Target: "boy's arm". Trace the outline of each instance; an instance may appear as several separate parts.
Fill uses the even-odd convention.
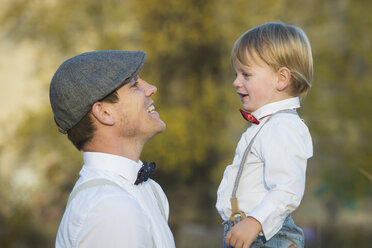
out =
[[[268,123],[267,129],[260,138],[257,143],[260,151],[260,155],[264,163],[264,184],[268,191],[264,199],[249,214],[260,222],[266,239],[268,240],[279,231],[286,217],[297,208],[301,201],[305,187],[305,175],[307,163],[307,159],[312,156],[312,144],[310,135],[306,126],[294,115],[292,118],[287,115],[288,118],[275,118]]]
[[[247,218],[243,220],[238,223],[227,233],[226,237],[225,242],[227,246],[232,246],[236,248],[249,248],[251,244],[255,241],[259,234],[262,230],[262,227],[259,221],[250,216],[247,217]]]

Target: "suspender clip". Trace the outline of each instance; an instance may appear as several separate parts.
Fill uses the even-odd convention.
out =
[[[233,224],[234,225],[241,221],[242,219],[243,221],[246,217],[245,213],[239,210],[238,205],[238,199],[235,197],[233,197],[230,199],[232,208],[232,213],[230,217],[230,220]]]

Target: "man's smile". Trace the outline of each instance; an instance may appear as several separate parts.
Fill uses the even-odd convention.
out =
[[[155,108],[153,104],[151,105],[147,108],[147,112],[150,113],[154,112],[155,110]]]

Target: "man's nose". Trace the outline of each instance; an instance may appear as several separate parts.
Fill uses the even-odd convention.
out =
[[[157,91],[157,87],[151,84],[146,82],[147,81],[142,80],[143,82],[143,86],[145,93],[146,96],[150,96],[156,93]]]

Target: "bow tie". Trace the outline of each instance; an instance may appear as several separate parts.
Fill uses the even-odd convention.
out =
[[[240,109],[240,111],[244,119],[250,122],[258,125],[259,123],[259,121],[252,115]]]
[[[149,164],[145,161],[144,161],[142,166],[140,170],[138,171],[137,178],[134,184],[137,185],[143,182],[146,182],[150,176],[151,174],[154,170],[156,166],[155,162],[150,162]]]

